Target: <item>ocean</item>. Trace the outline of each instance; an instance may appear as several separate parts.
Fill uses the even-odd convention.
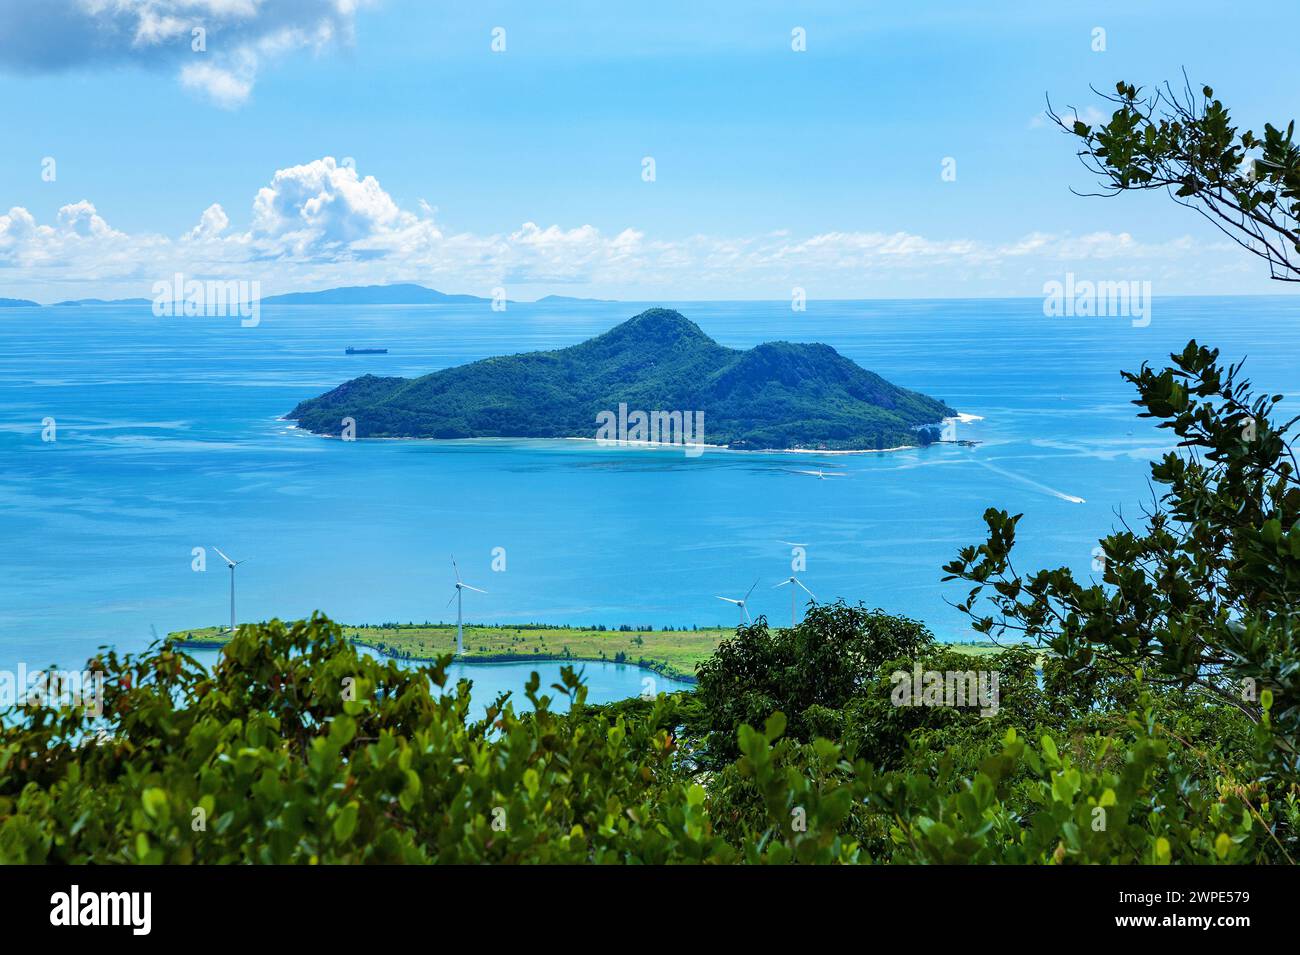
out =
[[[255,328],[234,318],[155,318],[148,307],[0,308],[0,666],[78,666],[102,643],[139,651],[158,633],[228,621],[228,576],[214,546],[238,559],[237,604],[240,621],[305,616],[318,609],[345,623],[453,620],[451,554],[468,582],[488,592],[465,597],[466,619],[473,622],[679,626],[734,624],[736,609],[715,597],[740,597],[757,581],[750,609],[784,626],[790,618],[789,592],[774,586],[790,574],[798,543],[807,566],[797,574],[822,602],[841,598],[921,619],[943,640],[977,639],[954,602],[965,589],[941,582],[941,568],[963,545],[982,542],[985,507],[1023,513],[1016,566],[1023,571],[1062,564],[1088,577],[1098,538],[1151,503],[1147,463],[1173,445],[1168,433],[1137,417],[1119,370],[1161,363],[1193,337],[1238,360],[1261,389],[1300,398],[1300,305],[1294,297],[1156,298],[1148,328],[1124,318],[1045,318],[1040,299],[810,302],[803,313],[782,302],[590,303],[385,307],[267,306]],[[280,418],[298,402],[363,373],[411,376],[489,356],[575,344],[653,305],[675,307],[725,346],[748,347],[769,340],[822,341],[896,384],[925,392],[978,419],[958,423],[956,438],[980,442],[885,453],[833,455],[609,448],[584,441],[336,441],[301,433]],[[344,355],[347,346],[388,348],[386,355]],[[195,548],[205,548],[206,571],[194,570]]]

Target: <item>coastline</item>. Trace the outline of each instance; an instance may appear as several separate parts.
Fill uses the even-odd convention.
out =
[[[551,663],[593,663],[631,666],[694,686],[697,682],[696,667],[713,655],[720,640],[734,637],[735,628],[719,627],[655,631],[646,630],[628,631],[535,624],[523,627],[473,626],[465,628],[467,653],[455,658],[455,662],[467,665],[517,664],[532,661]],[[342,635],[352,643],[398,663],[430,664],[454,651],[454,625],[388,627],[341,625]],[[221,650],[229,640],[219,626],[171,631],[167,636],[181,650]],[[940,643],[953,651],[977,656],[993,650],[979,643]],[[590,641],[602,644],[598,653]]]
[[[570,663],[606,663],[635,666],[642,670],[693,685],[696,666],[711,656],[722,639],[732,636],[734,628],[714,626],[684,630],[664,630],[558,626],[534,624],[518,626],[475,625],[465,626],[465,653],[454,658],[458,664],[502,664],[535,661]],[[429,664],[455,651],[455,624],[394,625],[388,626],[339,624],[341,633],[352,644],[398,662]],[[183,650],[220,650],[229,642],[229,634],[220,625],[171,630],[166,637]]]
[[[644,659],[622,661],[590,656],[533,653],[527,654],[496,653],[456,657],[454,662],[466,665],[487,665],[533,661],[550,662],[597,663],[634,667],[694,686],[697,682],[696,676],[673,667],[665,661],[648,660]],[[437,662],[438,657],[422,656],[398,656],[391,651],[364,639],[348,638],[356,646],[364,647],[391,660],[419,664],[432,664]],[[200,638],[192,639],[180,638],[174,644],[181,649],[221,650],[227,642]]]
[[[697,682],[696,675],[678,670],[666,662],[645,659],[620,661],[583,655],[543,654],[525,654],[497,653],[455,657],[454,662],[469,665],[485,665],[531,661],[585,663],[598,663],[622,666],[632,666],[694,686]],[[397,657],[368,641],[352,639],[354,645],[365,647],[390,659],[414,663],[435,663],[438,658],[423,656]]]
[[[670,442],[632,441],[610,441],[605,439],[576,436],[543,437],[503,436],[460,438],[402,437],[384,436],[352,439],[356,441],[424,441],[450,443],[459,442],[513,442],[568,441],[589,442],[604,447],[637,450],[698,449],[743,454],[797,454],[827,456],[856,455],[916,450],[923,449],[923,445],[902,445],[885,448],[861,449],[765,448],[734,448],[730,446],[703,442],[686,444]],[[294,419],[277,416],[276,421],[287,423],[288,430],[327,440],[343,440],[340,436],[318,433],[299,427]],[[960,412],[956,415],[943,418],[936,424],[943,425],[952,422],[963,424],[984,420],[983,416]]]

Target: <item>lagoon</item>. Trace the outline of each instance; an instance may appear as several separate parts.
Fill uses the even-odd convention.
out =
[[[581,675],[588,690],[587,703],[602,704],[645,694],[670,693],[692,688],[690,683],[665,676],[640,666],[602,661],[524,661],[453,663],[447,669],[448,681],[446,687],[451,691],[461,679],[472,681],[471,697],[475,704],[474,713],[479,714],[502,693],[512,692],[511,702],[517,712],[532,709],[522,690],[532,673],[537,672],[540,679],[539,694],[550,696],[552,711],[567,712],[569,705],[568,697],[554,689],[551,684],[561,683],[561,669],[567,664]],[[219,651],[210,649],[188,649],[184,651],[210,669],[216,663]],[[360,651],[382,661],[390,658],[369,648],[359,647]],[[416,666],[420,664],[397,659],[400,666]]]

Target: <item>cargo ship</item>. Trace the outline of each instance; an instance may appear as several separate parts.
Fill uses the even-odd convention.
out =
[[[345,349],[345,354],[350,355],[385,354],[389,353],[387,348],[359,348],[349,347]]]

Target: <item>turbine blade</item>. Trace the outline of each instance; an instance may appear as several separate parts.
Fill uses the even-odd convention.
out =
[[[229,564],[234,564],[235,562],[228,556],[218,548],[214,546],[213,549]]]
[[[775,585],[773,589],[779,588],[780,587],[789,585],[793,579],[793,578],[785,580]]]
[[[453,569],[457,580],[460,583],[461,579],[455,559],[453,554],[451,557],[451,561],[453,565]]]
[[[746,594],[745,593],[744,601],[748,601],[749,598],[755,588],[756,588],[759,581],[757,579]]]
[[[752,624],[753,620],[750,614],[746,605],[742,604],[741,603],[741,607],[744,613],[744,615],[747,621]]]
[[[449,607],[456,598],[458,591],[454,591],[446,606]]]
[[[468,589],[477,592],[486,594],[487,591],[461,582],[460,586],[465,589]]]
[[[796,579],[794,582],[801,588],[805,590],[813,599],[815,602],[817,599],[814,593],[801,582]]]
[[[739,605],[743,605],[743,601],[738,600],[715,595],[717,600],[718,599],[734,604]]]

